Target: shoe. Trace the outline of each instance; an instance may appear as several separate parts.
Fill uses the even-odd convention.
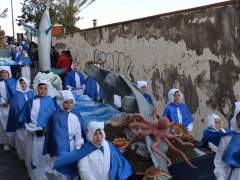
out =
[[[10,150],[10,149],[9,145],[4,144],[4,148],[3,146],[4,151],[6,151]]]

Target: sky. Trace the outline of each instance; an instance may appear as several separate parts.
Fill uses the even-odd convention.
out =
[[[224,1],[225,0],[95,0],[91,5],[84,9],[79,13],[80,19],[75,25],[81,29],[89,28],[92,27],[92,20],[97,18],[97,25],[103,25],[118,22],[139,18],[144,17],[155,15],[168,12],[201,6],[204,5],[211,4]],[[2,29],[6,31],[6,35],[12,35],[12,31],[11,0],[0,0],[1,5],[0,8],[0,14],[4,9],[8,8],[8,13],[6,18],[0,18],[0,25]],[[21,3],[24,0],[13,0],[13,4],[14,20],[21,14]],[[23,29],[17,25],[15,21],[15,33],[23,32]]]

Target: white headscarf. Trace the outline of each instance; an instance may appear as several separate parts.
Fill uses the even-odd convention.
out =
[[[168,99],[169,103],[174,103],[174,94],[177,92],[179,92],[180,96],[180,101],[181,103],[183,96],[182,98],[182,94],[180,90],[178,89],[172,88],[174,89],[170,89],[168,93]]]
[[[16,89],[16,91],[23,92],[24,93],[29,91],[30,89],[29,90],[30,82],[30,81],[24,77],[20,77],[17,82]],[[22,89],[20,84],[20,80],[22,80],[26,83],[27,87],[26,90],[24,90]]]
[[[40,84],[46,84],[48,89],[49,89],[50,83],[48,80],[44,79],[45,80],[39,80],[36,84],[34,88],[34,91],[37,95],[38,91],[37,89],[39,85]],[[48,96],[48,93],[47,94]]]
[[[102,143],[105,139],[104,124],[104,122],[100,122],[92,121],[90,123],[89,121],[87,134],[86,136],[88,141],[92,143],[93,143],[93,137],[97,129],[98,131],[98,128],[101,132],[103,136],[103,138]]]
[[[9,75],[9,78],[13,76],[12,75],[11,71],[10,66],[0,66],[0,72],[3,71],[7,71]]]
[[[75,104],[75,99],[71,91],[69,90],[62,90],[61,92],[60,90],[61,104],[61,109],[64,110],[62,106],[62,103],[65,101],[69,100],[73,100],[73,104]]]
[[[219,130],[217,129],[216,128],[215,123],[215,119],[217,119],[217,118],[221,120],[221,118],[217,115],[213,113],[207,116],[207,126],[216,130],[217,131]],[[221,126],[221,130],[224,132],[225,131]]]
[[[139,89],[143,87],[144,86],[146,86],[147,89],[147,81],[144,81],[140,80],[142,81],[137,81],[137,88]]]
[[[240,114],[240,102],[235,102],[235,108],[234,115],[230,122],[231,126],[231,130],[235,131],[240,133],[240,130],[238,126],[236,121],[236,117],[238,114],[239,112]]]

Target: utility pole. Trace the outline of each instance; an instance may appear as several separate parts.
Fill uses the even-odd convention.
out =
[[[13,36],[13,40],[15,43],[15,36],[14,23],[13,9],[13,5],[12,0],[11,0],[11,4],[12,18],[12,24]]]

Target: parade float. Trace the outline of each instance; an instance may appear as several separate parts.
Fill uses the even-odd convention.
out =
[[[158,118],[156,110],[151,107],[146,100],[133,84],[126,79],[123,75],[97,67],[94,63],[89,63],[85,69],[87,74],[96,79],[104,93],[104,100],[100,103],[94,101],[87,96],[73,92],[76,102],[73,111],[81,115],[81,123],[84,129],[90,121],[103,121],[106,125],[106,136],[109,141],[113,142],[130,162],[133,167],[135,177],[146,178],[151,178],[163,180],[170,179],[185,179],[186,173],[190,172],[187,179],[196,179],[196,177],[201,177],[204,179],[209,179],[213,178],[213,153],[198,157],[194,155],[194,148],[195,142],[192,137],[188,135],[182,127],[174,124],[170,125],[167,119],[162,118]],[[55,74],[51,72],[50,61],[51,29],[51,25],[49,15],[49,1],[47,7],[41,19],[39,30],[34,29],[38,34],[38,54],[40,67],[39,72],[34,79],[33,88],[40,79],[48,79],[52,87],[50,91],[51,96],[58,98],[58,91],[62,89],[62,83],[60,78]],[[122,96],[121,110],[113,108],[113,99],[114,95]],[[11,61],[10,54],[5,50],[3,54],[9,59],[9,64]],[[168,149],[174,152],[169,154]],[[176,159],[176,156],[181,157]]]
[[[5,41],[5,31],[0,29],[0,66],[10,66],[12,71],[13,77],[18,78],[21,76],[24,76],[29,79],[31,78],[30,68],[29,65],[31,64],[31,60],[29,56],[28,55],[28,46],[23,40],[19,46],[18,46],[11,44],[6,44]]]

